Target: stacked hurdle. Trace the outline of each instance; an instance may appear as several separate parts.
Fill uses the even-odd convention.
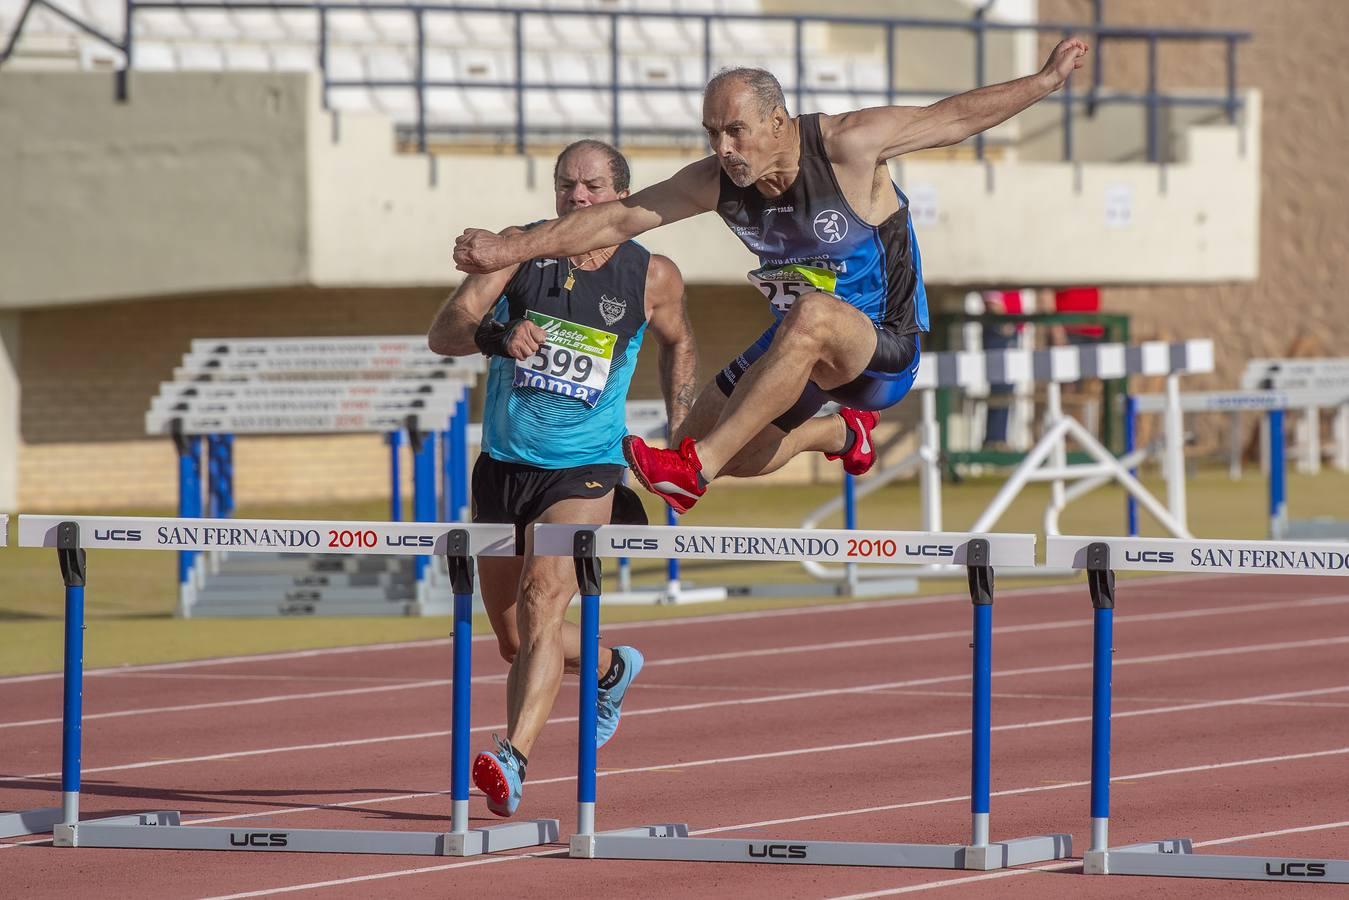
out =
[[[62,820],[62,810],[58,808],[42,808],[15,812],[0,812],[0,838],[4,838],[49,832],[55,824]],[[8,546],[8,515],[0,514],[0,550]]]
[[[1179,401],[1183,413],[1222,412],[1228,416],[1228,464],[1230,478],[1240,477],[1242,450],[1241,414],[1248,412],[1262,413],[1260,446],[1263,464],[1268,474],[1269,536],[1273,539],[1342,539],[1349,536],[1349,525],[1335,520],[1289,520],[1286,485],[1285,415],[1299,411],[1298,469],[1310,475],[1319,472],[1321,463],[1320,411],[1334,409],[1335,468],[1349,472],[1349,359],[1252,359],[1242,375],[1242,390],[1187,393]],[[1127,411],[1128,430],[1132,433],[1137,415],[1164,411],[1168,399],[1163,395],[1142,395],[1130,398]]]
[[[1227,541],[1049,536],[1047,550],[1047,564],[1086,571],[1094,611],[1091,797],[1091,848],[1083,855],[1086,874],[1121,874],[1249,880],[1349,883],[1349,860],[1195,854],[1189,838],[1170,838],[1113,848],[1109,846],[1111,705],[1113,614],[1116,601],[1115,570],[1179,573],[1349,576],[1349,545],[1255,541]]]
[[[420,335],[366,338],[212,339],[194,340],[172,382],[162,385],[146,416],[147,433],[173,437],[179,458],[179,516],[230,517],[234,507],[232,446],[235,435],[386,433],[390,447],[390,519],[402,520],[400,457],[405,434],[413,453],[414,520],[422,521],[467,519],[467,391],[484,366],[481,358],[443,358],[431,352]],[[417,555],[410,566],[399,560],[296,559],[272,556],[233,557],[225,567],[218,553],[206,558],[185,550],[179,554],[180,615],[424,614],[448,605],[448,589],[426,555]],[[202,478],[201,435],[206,437],[207,477]],[[443,484],[443,501],[438,501],[438,484]],[[444,451],[438,468],[437,449]]]
[[[571,856],[588,858],[844,865],[988,870],[1070,856],[1071,836],[1056,834],[989,842],[989,815],[992,603],[994,566],[1033,566],[1035,536],[1019,534],[978,535],[929,533],[690,527],[571,526],[534,525],[536,554],[573,557],[581,593],[582,673],[597,670],[599,644],[600,558],[627,557],[761,561],[810,559],[838,563],[884,563],[925,564],[933,547],[967,570],[973,610],[973,674],[971,790],[972,837],[969,844],[944,845],[793,840],[745,840],[690,837],[687,824],[659,824],[596,832],[596,681],[582,677],[580,690],[577,830],[570,842]]]
[[[131,518],[101,517],[20,516],[19,545],[56,549],[65,586],[64,708],[62,734],[62,809],[53,833],[55,846],[421,855],[468,856],[556,842],[560,823],[554,819],[523,821],[479,828],[468,828],[472,627],[473,557],[514,555],[514,526],[502,525]],[[454,593],[454,673],[452,694],[451,813],[448,832],[203,827],[184,825],[178,811],[155,811],[80,822],[83,652],[86,548],[210,551],[222,547],[292,553],[355,553],[361,556],[403,555],[410,539],[447,560]],[[345,546],[344,535],[356,535],[356,551]]]

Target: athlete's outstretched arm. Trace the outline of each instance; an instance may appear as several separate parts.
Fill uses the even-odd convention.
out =
[[[1082,66],[1089,45],[1077,38],[1067,38],[1055,47],[1041,70],[1033,75],[952,96],[926,107],[876,107],[832,117],[828,139],[839,144],[844,156],[873,155],[878,163],[909,152],[952,145],[1004,122],[1059,89],[1074,70]]]
[[[667,180],[652,185],[625,198],[579,209],[521,232],[496,234],[482,229],[466,229],[456,241],[454,259],[458,269],[471,274],[484,274],[537,257],[574,256],[605,247],[615,246],[657,227],[707,211],[715,207],[719,185],[718,166],[715,157],[708,157],[684,168]]]
[[[491,274],[468,276],[446,301],[435,317],[428,333],[428,345],[432,351],[444,356],[467,356],[483,352],[474,339],[484,318],[500,298],[516,269],[511,266]],[[544,338],[542,330],[527,320],[509,336],[512,343],[520,343],[519,347],[508,345],[503,348],[509,355],[522,359],[532,355]]]
[[[688,318],[685,292],[681,274],[673,262],[666,257],[653,255],[648,270],[646,298],[648,327],[659,345],[659,367],[662,393],[666,404],[670,435],[675,433],[692,407],[696,394],[697,349],[691,325]]]

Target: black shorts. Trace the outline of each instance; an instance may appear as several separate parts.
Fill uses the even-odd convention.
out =
[[[475,463],[472,475],[472,521],[484,523],[507,523],[516,525],[516,553],[523,553],[525,528],[536,520],[551,506],[565,499],[602,497],[620,485],[625,469],[623,465],[601,464],[559,469],[546,469],[528,465],[501,461],[482,452]]]
[[[881,410],[897,404],[908,392],[917,373],[920,354],[920,337],[919,333],[899,334],[892,327],[876,324],[877,344],[872,357],[863,373],[851,382],[828,391],[809,381],[800,396],[788,411],[772,422],[784,432],[790,432],[815,416],[824,405],[831,400],[843,406],[865,410]],[[715,381],[725,396],[730,397],[738,381],[753,363],[766,353],[774,338],[779,323],[775,323],[753,344],[718,373]]]

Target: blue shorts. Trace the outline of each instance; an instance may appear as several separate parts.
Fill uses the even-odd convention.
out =
[[[830,400],[843,406],[863,410],[882,410],[895,405],[910,391],[918,371],[920,358],[920,335],[916,333],[901,335],[877,323],[877,347],[866,370],[853,381],[828,391],[810,382],[790,409],[772,423],[785,432],[791,431],[810,419]],[[773,341],[779,322],[768,329],[746,350],[715,376],[718,386],[728,398],[733,392],[736,384],[752,364],[766,352]]]

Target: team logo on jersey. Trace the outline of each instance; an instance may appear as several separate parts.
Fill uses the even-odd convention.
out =
[[[539,259],[534,261],[535,266],[540,269],[557,264],[557,259]]]
[[[848,222],[845,216],[836,210],[828,209],[819,213],[815,218],[813,224],[814,231],[818,239],[825,243],[836,243],[844,239],[848,231]]]
[[[627,306],[624,299],[602,294],[599,306],[600,313],[605,323],[611,326],[620,320],[627,313]]]

